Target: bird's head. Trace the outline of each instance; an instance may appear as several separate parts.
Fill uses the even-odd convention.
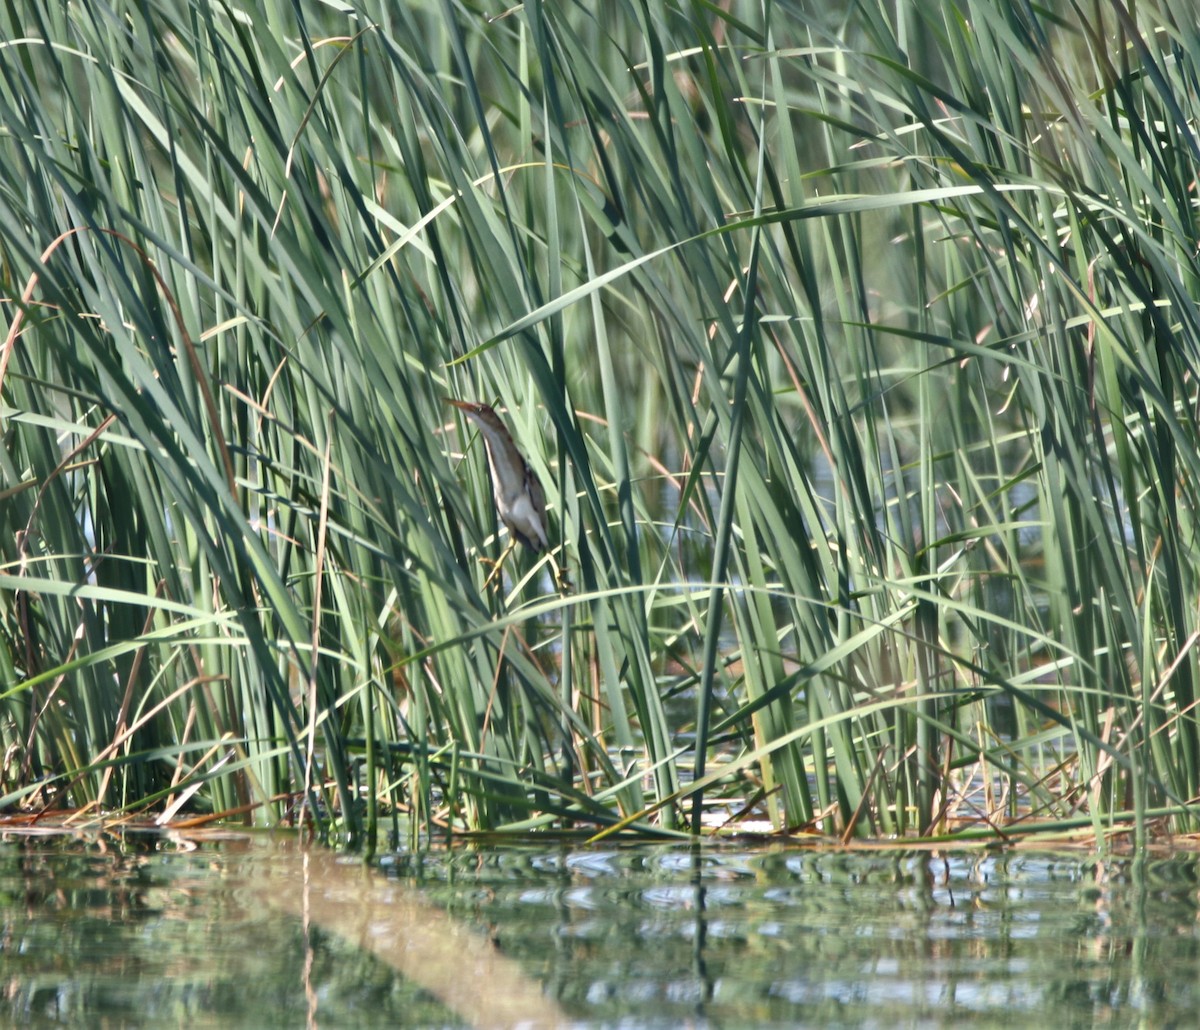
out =
[[[446,398],[446,403],[462,411],[470,420],[483,427],[494,428],[502,426],[500,419],[492,407],[480,402],[462,401],[451,398]]]

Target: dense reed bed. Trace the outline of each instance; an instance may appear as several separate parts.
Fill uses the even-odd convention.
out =
[[[11,4],[0,12],[0,254],[7,333],[0,356],[0,804],[179,817],[236,814],[263,825],[304,819],[348,841],[407,826],[408,833],[569,827],[677,835],[723,824],[864,837],[1012,833],[1031,824],[1096,833],[1193,831],[1200,774],[1197,692],[1200,288],[1196,212],[1198,32],[1167,3],[1009,4],[861,0],[837,16],[812,3],[605,3],[602,19],[583,4],[230,4],[115,0],[110,5]],[[547,490],[556,563],[517,551],[484,587],[507,536],[495,516],[482,442],[445,397],[493,402]]]

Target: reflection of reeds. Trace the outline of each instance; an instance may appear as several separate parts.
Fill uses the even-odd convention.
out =
[[[7,137],[0,200],[11,327],[0,361],[0,555],[3,800],[253,812],[262,822],[303,816],[353,838],[406,811],[415,829],[631,825],[683,831],[704,801],[831,834],[891,835],[959,826],[977,778],[1002,803],[1060,818],[1167,815],[1188,828],[1182,803],[1200,794],[1195,698],[1197,403],[1194,51],[1165,5],[1139,4],[1134,26],[981,9],[972,23],[902,2],[820,33],[789,8],[737,4],[658,24],[550,5],[485,23],[406,6],[367,28],[328,9],[251,36],[202,12],[166,25],[130,7],[128,36],[83,9],[38,31],[4,21],[0,92]],[[486,470],[454,453],[440,398],[493,398],[547,493],[551,548],[575,585],[560,596],[545,557],[520,556],[493,597],[475,559],[499,551]]]

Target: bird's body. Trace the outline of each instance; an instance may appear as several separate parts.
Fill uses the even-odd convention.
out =
[[[545,528],[546,517],[544,491],[535,473],[526,465],[527,476],[524,489],[514,497],[506,499],[508,515],[502,517],[507,528],[522,544],[536,553],[547,550],[549,545]],[[497,500],[498,507],[501,502]]]
[[[544,490],[538,477],[517,448],[505,426],[494,410],[486,404],[448,399],[448,403],[464,412],[465,416],[479,428],[485,442],[493,485],[493,495],[498,514],[513,538],[535,553],[541,553],[549,548]]]

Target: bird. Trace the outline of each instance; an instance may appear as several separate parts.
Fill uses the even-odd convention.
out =
[[[518,541],[537,555],[549,549],[545,494],[540,479],[518,449],[503,422],[492,407],[487,404],[446,398],[448,404],[462,411],[467,419],[479,428],[484,440],[492,479],[494,503],[501,520],[510,533],[510,544],[496,564],[496,568],[485,583],[485,588]]]

